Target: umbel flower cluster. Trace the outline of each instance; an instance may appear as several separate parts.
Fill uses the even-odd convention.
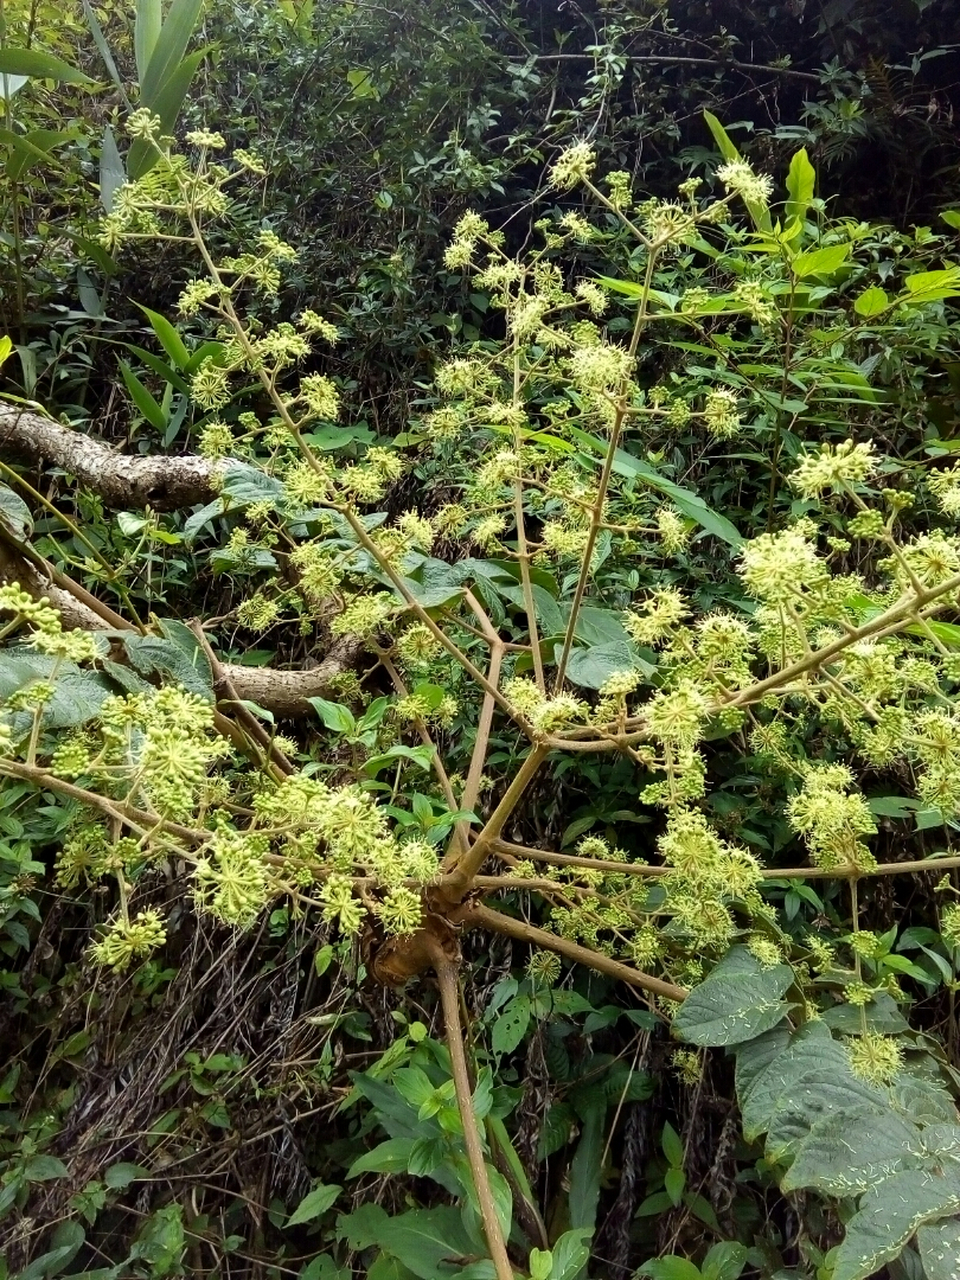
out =
[[[658,822],[653,867],[637,867],[613,842],[587,837],[570,864],[549,866],[545,891],[554,935],[691,985],[739,938],[765,966],[780,963],[791,947],[762,891],[765,867],[710,819],[707,741],[737,740],[779,785],[782,814],[817,866],[854,875],[872,868],[875,821],[857,785],[852,759],[809,758],[804,744],[821,733],[871,768],[910,771],[922,803],[948,817],[960,814],[960,721],[954,709],[960,661],[932,624],[937,612],[960,606],[960,468],[938,471],[927,483],[944,528],[900,530],[906,495],[880,491],[881,460],[869,443],[823,444],[800,455],[789,481],[809,514],[743,543],[735,560],[736,606],[704,610],[681,586],[695,526],[692,517],[629,481],[617,452],[629,434],[664,428],[693,433],[704,449],[744,431],[750,407],[722,380],[681,395],[641,377],[641,338],[661,317],[717,314],[718,298],[700,289],[671,302],[655,285],[657,264],[732,218],[736,201],[765,206],[771,183],[737,160],[717,170],[725,195],[699,199],[695,182],[683,184],[677,203],[636,199],[624,172],[594,182],[596,158],[587,143],[569,149],[551,170],[551,185],[562,194],[583,186],[603,212],[597,222],[573,208],[538,222],[539,246],[521,260],[507,254],[504,236],[474,212],[460,218],[445,265],[468,273],[502,317],[504,340],[463,345],[437,372],[435,398],[420,424],[424,449],[451,466],[452,500],[428,514],[413,509],[391,519],[376,510],[407,466],[393,442],[374,444],[356,461],[338,467],[311,447],[310,431],[341,416],[340,392],[332,376],[301,372],[305,361],[342,335],[314,310],[278,324],[259,320],[296,251],[266,228],[243,252],[213,256],[202,228],[228,211],[232,190],[258,175],[260,163],[245,151],[217,161],[224,140],[208,131],[189,136],[195,160],[175,155],[148,113],[134,113],[131,131],[155,143],[159,160],[147,176],[122,188],[101,233],[111,251],[138,237],[184,236],[198,247],[206,270],[181,290],[179,314],[215,334],[218,351],[195,370],[191,388],[208,457],[242,459],[261,483],[256,501],[239,501],[228,474],[219,513],[233,521],[223,556],[257,582],[235,612],[236,626],[261,633],[292,617],[307,636],[321,624],[363,642],[393,689],[375,702],[354,683],[348,694],[361,708],[332,739],[349,741],[352,766],[327,782],[311,767],[283,774],[243,760],[224,738],[212,698],[171,685],[104,692],[87,721],[65,735],[44,723],[60,677],[95,671],[103,655],[95,638],[63,630],[55,612],[12,587],[0,599],[26,644],[48,665],[0,708],[0,752],[90,801],[59,855],[55,876],[65,889],[113,876],[120,910],[93,952],[101,963],[123,964],[149,953],[165,935],[159,912],[130,905],[158,858],[185,857],[195,905],[230,926],[245,927],[282,896],[353,936],[371,919],[388,935],[408,935],[422,925],[424,891],[472,856],[463,828],[474,820],[493,719],[536,759],[574,751],[618,752],[635,766],[637,799]],[[621,566],[615,667],[599,679],[574,681],[589,585],[606,556]],[[572,246],[601,243],[613,223],[637,245],[640,280],[573,279],[562,255]],[[447,852],[397,826],[416,746],[433,771],[429,799],[418,790],[410,806],[427,825],[441,812],[452,842]],[[742,278],[718,299],[731,316],[768,334],[780,323],[778,294]],[[363,770],[367,758],[396,747],[397,781],[385,806]],[[507,856],[499,888],[545,879],[535,852]],[[442,755],[458,736],[476,742],[467,780],[446,772]],[[250,377],[267,393],[269,416],[239,408],[235,396]],[[834,962],[811,947],[800,977]],[[836,537],[835,510],[847,515],[845,538]],[[475,847],[493,849],[483,827]]]

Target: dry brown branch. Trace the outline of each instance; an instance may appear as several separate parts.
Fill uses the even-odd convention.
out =
[[[60,424],[38,413],[0,404],[0,455],[37,464],[55,465],[68,472],[83,487],[97,494],[108,507],[130,509],[148,506],[157,511],[171,511],[210,501],[216,495],[218,479],[226,465],[193,455],[175,457],[157,456],[131,456],[112,449],[94,437]]]
[[[222,664],[223,687],[217,690],[225,700],[224,707],[228,711],[231,698],[252,702],[282,718],[306,715],[311,709],[305,699],[325,694],[335,676],[352,667],[361,646],[357,640],[347,637],[334,642],[321,661],[314,668],[283,671],[268,667],[253,667],[228,663]],[[65,628],[93,631],[136,631],[131,623],[39,557],[28,559],[0,536],[0,581],[16,581],[36,599],[44,597],[59,611]]]

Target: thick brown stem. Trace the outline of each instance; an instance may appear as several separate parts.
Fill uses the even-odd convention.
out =
[[[477,1196],[484,1231],[498,1280],[514,1280],[514,1271],[509,1259],[493,1195],[476,1117],[460,1019],[458,968],[437,945],[434,950],[434,966],[437,975],[444,1021],[445,1038],[450,1054],[452,1072],[464,1134],[464,1142]]]
[[[477,905],[471,912],[467,922],[470,927],[480,926],[557,953],[577,963],[666,999],[677,1001],[683,1001],[688,993],[685,989],[663,980],[636,970],[600,953],[521,921],[514,919],[483,905]]]

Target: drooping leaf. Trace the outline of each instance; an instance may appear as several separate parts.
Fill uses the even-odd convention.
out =
[[[917,1237],[926,1280],[956,1280],[960,1273],[960,1220],[951,1218],[926,1226],[921,1226],[917,1233]]]
[[[338,1221],[337,1232],[339,1238],[346,1240],[351,1249],[359,1250],[375,1247],[396,1258],[423,1280],[433,1280],[462,1275],[463,1269],[462,1259],[475,1255],[476,1243],[464,1228],[459,1211],[449,1206],[440,1206],[430,1209],[417,1209],[391,1218],[379,1205],[365,1204],[349,1215],[341,1215]]]
[[[919,1163],[922,1152],[919,1129],[887,1108],[861,1106],[845,1109],[832,1110],[812,1126],[809,1133],[801,1142],[794,1163],[780,1182],[784,1191],[810,1187],[839,1198],[855,1195],[875,1185],[887,1172]]]
[[[912,1170],[894,1174],[866,1192],[855,1215],[846,1224],[845,1236],[835,1254],[832,1280],[866,1280],[885,1264],[897,1257],[919,1227],[960,1212],[960,1171],[951,1167],[938,1174],[924,1170]]]
[[[93,85],[93,81],[83,73],[56,56],[39,50],[18,48],[8,46],[0,49],[0,74],[23,76],[54,80],[60,82],[81,85]]]
[[[689,1042],[702,1046],[725,1046],[743,1043],[775,1027],[790,1008],[780,999],[793,983],[793,970],[782,964],[765,969],[745,947],[734,947],[701,985],[694,989],[681,1006],[674,1018],[674,1028]]]

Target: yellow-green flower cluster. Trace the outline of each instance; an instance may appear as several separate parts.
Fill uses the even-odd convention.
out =
[[[90,958],[97,964],[123,970],[132,960],[146,957],[166,941],[166,928],[157,910],[143,910],[133,920],[117,919],[111,923],[103,937],[89,947]]]
[[[817,865],[826,869],[845,866],[868,870],[875,865],[875,858],[862,840],[876,832],[876,822],[863,795],[853,791],[854,781],[852,772],[845,766],[837,764],[810,765],[805,770],[801,791],[787,804],[787,815],[793,829],[804,838]]]
[[[746,203],[767,204],[773,191],[773,180],[767,175],[757,175],[748,163],[740,159],[727,162],[717,169],[717,177],[729,192],[741,196]]]
[[[671,634],[679,625],[688,612],[688,607],[680,592],[673,588],[664,588],[657,591],[646,601],[623,615],[623,625],[629,636],[638,644],[649,645],[660,643],[670,638]]]
[[[826,491],[848,489],[863,483],[875,470],[877,462],[872,442],[856,443],[848,439],[835,446],[828,443],[822,445],[817,453],[804,456],[790,478],[790,482],[805,499],[817,498]]]

